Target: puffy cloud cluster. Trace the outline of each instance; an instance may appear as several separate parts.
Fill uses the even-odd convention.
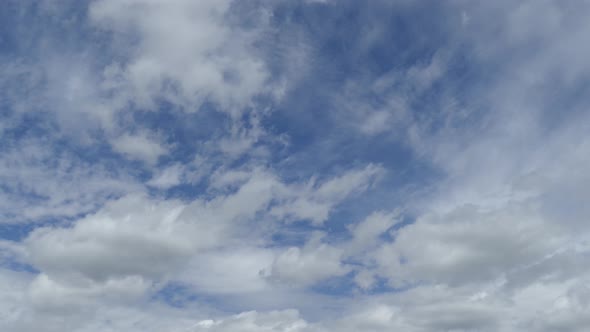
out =
[[[231,112],[238,112],[250,103],[252,97],[270,88],[267,84],[269,74],[262,60],[256,56],[255,43],[259,35],[258,27],[244,29],[237,20],[233,24],[230,12],[232,1],[134,1],[116,1],[106,0],[92,3],[89,9],[90,19],[99,27],[115,34],[116,42],[124,45],[123,52],[126,57],[124,62],[114,62],[105,69],[108,74],[105,84],[114,88],[128,100],[139,105],[152,108],[160,97],[187,107],[186,111],[197,111],[200,104],[209,101],[220,104],[222,108]],[[262,20],[257,24],[264,25],[265,13],[260,13],[252,19]]]
[[[292,199],[309,199],[337,181],[345,181],[349,191],[363,191],[367,183],[354,181],[363,170],[349,172],[307,191],[300,191],[300,186],[282,183],[271,173],[261,170],[250,172],[244,171],[243,176],[228,192],[209,199],[198,199],[188,203],[178,200],[155,200],[139,194],[129,195],[109,203],[99,211],[77,220],[70,225],[37,227],[16,247],[7,246],[6,250],[13,253],[17,260],[31,265],[39,272],[33,279],[28,291],[32,303],[41,310],[67,309],[90,305],[97,301],[138,301],[159,291],[169,282],[183,283],[203,293],[220,294],[258,293],[270,291],[271,281],[265,271],[271,271],[280,278],[295,279],[299,282],[314,281],[337,274],[322,261],[326,257],[332,257],[339,266],[338,258],[328,247],[319,257],[314,247],[309,255],[299,256],[297,247],[282,253],[267,246],[272,243],[268,233],[285,221],[274,216],[271,209],[291,204]],[[328,210],[346,197],[340,196],[323,202]],[[300,269],[289,261],[302,260]],[[302,220],[311,214],[300,209]],[[314,275],[308,275],[314,268],[312,261],[316,263]],[[268,214],[269,218],[262,218],[260,214]]]

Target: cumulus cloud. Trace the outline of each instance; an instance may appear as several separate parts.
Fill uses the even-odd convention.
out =
[[[273,279],[285,283],[295,285],[312,285],[317,282],[328,278],[342,276],[348,272],[349,268],[344,266],[341,262],[343,255],[342,250],[325,244],[321,243],[322,234],[315,233],[304,248],[293,247],[289,248],[277,256],[274,261],[269,276]]]
[[[186,111],[197,111],[200,102],[209,101],[218,103],[225,109],[237,112],[254,96],[269,88],[266,84],[268,73],[263,62],[256,56],[253,45],[256,40],[256,28],[249,31],[232,26],[227,14],[232,5],[230,1],[204,1],[197,3],[190,1],[113,1],[108,0],[94,2],[89,9],[90,18],[102,29],[115,32],[121,36],[128,35],[130,40],[121,40],[122,44],[134,40],[124,52],[131,57],[124,63],[114,63],[116,70],[113,76],[129,100],[145,107],[152,107],[157,98],[164,98],[187,107]],[[264,16],[260,14],[259,19],[265,20]]]
[[[273,201],[282,202],[277,207],[290,203],[281,196],[286,193],[289,198],[299,195],[312,195],[280,182],[275,176],[261,170],[244,172],[238,185],[226,193],[211,199],[198,199],[188,203],[176,200],[159,201],[137,194],[126,196],[107,204],[104,208],[73,223],[70,227],[56,226],[39,227],[29,234],[16,256],[41,271],[30,287],[30,294],[37,305],[50,308],[71,307],[97,299],[117,299],[140,298],[164,285],[169,280],[185,283],[201,293],[226,294],[265,292],[269,290],[269,277],[290,283],[309,285],[332,275],[341,275],[348,270],[341,265],[339,250],[322,244],[316,238],[301,253],[299,248],[291,248],[282,253],[265,247],[265,234],[271,225],[256,220],[256,216],[268,209]],[[259,231],[248,231],[248,227],[260,227]],[[220,178],[236,178],[231,173]],[[273,218],[269,221],[284,222]]]
[[[447,215],[442,220],[435,217],[419,219],[413,224],[399,230],[395,235],[395,240],[392,244],[383,246],[377,254],[377,259],[388,273],[391,282],[398,285],[418,281],[423,281],[456,285],[492,280],[532,263],[540,261],[563,246],[566,238],[560,228],[534,218],[534,214],[529,215],[525,213],[508,211],[484,213],[478,213],[467,207]],[[534,241],[542,237],[545,241]]]
[[[27,245],[31,261],[42,270],[56,274],[73,274],[97,281],[105,281],[110,277],[121,277],[137,275],[152,277],[160,276],[174,266],[194,246],[206,246],[206,243],[191,243],[179,237],[183,228],[192,227],[176,221],[181,215],[184,206],[170,201],[162,205],[152,203],[139,197],[126,197],[109,205],[107,209],[77,222],[73,228],[38,228],[24,241]]]

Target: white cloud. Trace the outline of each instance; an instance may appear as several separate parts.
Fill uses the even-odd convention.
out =
[[[361,222],[355,225],[350,226],[349,230],[353,238],[347,246],[347,251],[354,253],[371,248],[380,242],[378,237],[390,229],[397,221],[398,213],[386,213],[382,211],[377,211],[368,216]]]
[[[272,209],[271,213],[279,218],[287,218],[297,220],[309,220],[313,223],[319,225],[326,221],[331,211],[336,204],[346,199],[350,196],[364,192],[372,186],[385,171],[382,167],[374,165],[369,165],[362,169],[352,170],[347,172],[339,176],[316,185],[315,181],[311,181],[304,187],[299,187],[292,188],[293,192],[286,194],[287,199],[285,203]]]
[[[0,271],[0,320],[0,327],[5,326],[9,327],[20,319],[20,315],[28,309],[23,304],[26,299],[26,289],[31,280],[31,276],[26,273],[12,271],[8,269],[2,268]]]
[[[197,255],[187,264],[186,268],[177,275],[176,279],[187,284],[192,286],[197,292],[205,294],[226,294],[237,295],[247,293],[263,292],[269,290],[269,286],[263,273],[271,265],[273,257],[272,250],[259,248],[238,247],[216,251],[210,251]]]
[[[347,182],[355,186],[367,187],[363,181],[375,171],[361,171],[364,175],[353,172],[350,180],[344,176],[326,182],[315,191],[300,193],[297,186],[285,185],[270,173],[259,169],[240,175],[229,192],[221,193],[210,199],[198,199],[188,203],[173,200],[159,201],[140,195],[130,195],[109,203],[104,208],[73,223],[71,227],[38,227],[23,241],[24,251],[17,257],[42,271],[31,286],[31,294],[35,303],[41,306],[57,307],[101,299],[120,299],[141,296],[169,278],[185,283],[199,292],[217,294],[255,293],[269,291],[268,272],[274,278],[289,283],[308,285],[328,277],[341,275],[349,271],[340,262],[341,250],[320,243],[319,239],[313,240],[304,249],[292,248],[279,254],[277,250],[264,249],[267,233],[273,226],[267,223],[277,219],[254,219],[259,213],[267,211],[272,201],[288,203],[283,197],[293,198],[297,195],[316,195],[339,196],[332,192]],[[218,178],[232,179],[234,172]],[[358,188],[346,185],[347,190],[358,190]],[[251,231],[253,221],[259,230]],[[336,199],[329,204],[339,204]]]
[[[263,59],[260,43],[274,43],[272,25],[284,18],[262,8],[244,10],[240,2],[172,0],[99,0],[90,4],[89,20],[107,37],[102,44],[115,59],[65,49],[30,65],[22,59],[1,61],[1,106],[10,110],[0,125],[0,134],[7,138],[0,157],[0,217],[6,222],[57,221],[27,228],[2,228],[2,235],[16,239],[0,242],[0,329],[10,331],[212,331],[324,332],[333,331],[584,331],[590,322],[589,218],[590,150],[588,104],[583,90],[590,73],[587,4],[561,6],[549,1],[497,2],[476,5],[460,1],[442,5],[443,14],[459,13],[439,28],[449,29],[445,49],[432,50],[415,64],[375,75],[360,67],[361,79],[344,84],[324,111],[335,112],[346,133],[366,150],[336,166],[343,172],[299,180],[275,161],[285,151],[275,151],[266,109],[260,110],[254,101],[260,95],[287,97],[292,92],[280,78],[314,74],[308,63],[316,54],[312,42],[284,58],[298,60],[282,74]],[[162,136],[142,127],[127,111],[158,111],[161,102],[190,113],[206,105],[230,115],[228,123],[210,123],[221,131],[196,143],[196,162],[174,161]],[[398,192],[397,181],[387,181],[360,222],[338,230],[331,218],[338,205],[351,203],[387,175],[385,168],[360,159],[372,154],[371,144],[410,147],[408,172],[390,172],[401,182],[422,183],[422,162],[435,171],[431,185],[389,201],[388,194]],[[332,277],[351,277],[357,285],[352,296],[322,296],[313,286]],[[144,161],[149,181],[97,152],[105,141],[128,159]],[[181,283],[191,300],[175,308],[166,304],[166,285]],[[59,6],[44,7],[48,14],[37,21],[57,21],[69,28],[84,17],[64,16]],[[166,189],[202,180],[198,192],[188,193],[184,201],[168,198]],[[372,20],[358,58],[386,31]],[[308,240],[302,245],[274,239],[275,231],[285,228]],[[413,109],[422,99],[434,102],[425,109]],[[374,157],[387,165],[397,155]],[[383,293],[383,284],[401,289]],[[337,4],[316,9],[338,10]],[[366,162],[367,167],[346,168]]]
[[[390,129],[391,125],[390,120],[391,116],[390,112],[386,111],[375,111],[368,115],[365,121],[361,124],[360,128],[361,132],[371,135],[377,134],[385,131]]]
[[[478,212],[469,206],[442,217],[424,217],[396,232],[394,242],[381,248],[376,258],[392,283],[397,286],[415,282],[429,282],[462,285],[474,282],[484,282],[498,278],[514,270],[543,259],[546,255],[550,255],[566,243],[567,239],[560,227],[545,222],[527,211],[506,211],[484,213]],[[543,241],[536,241],[542,237]]]
[[[328,278],[342,276],[348,272],[349,268],[344,266],[341,262],[343,255],[342,250],[320,242],[323,234],[315,234],[303,248],[291,247],[278,255],[273,262],[269,277],[280,282],[297,286],[307,286],[312,285],[317,282]]]
[[[296,311],[290,310],[276,311],[264,313],[259,313],[254,311],[241,313],[237,315],[218,320],[204,320],[197,323],[193,330],[196,332],[206,331],[217,332],[260,332],[291,332],[306,331],[307,323],[301,319]]]
[[[133,135],[125,134],[120,137],[114,138],[111,142],[113,149],[117,152],[125,155],[133,159],[138,159],[151,164],[157,163],[159,157],[167,153],[167,149],[162,144],[143,134]]]
[[[166,189],[177,185],[182,183],[184,172],[184,170],[182,166],[178,164],[175,164],[164,169],[160,171],[151,178],[146,184],[160,189]]]
[[[120,278],[110,279],[103,283],[85,280],[81,280],[76,283],[64,283],[52,279],[47,274],[39,274],[30,285],[28,294],[30,298],[32,306],[41,311],[47,311],[67,314],[70,312],[80,310],[79,307],[86,307],[85,310],[96,307],[102,300],[120,302],[131,302],[140,298],[146,293],[150,286],[149,282],[138,276],[129,276]]]
[[[122,1],[102,0],[91,4],[90,17],[100,28],[122,35],[132,36],[134,43],[120,46],[124,48],[123,52],[130,55],[130,59],[121,65],[116,77],[130,100],[150,108],[159,96],[186,107],[186,111],[196,111],[201,102],[210,101],[220,104],[224,110],[235,112],[248,104],[251,97],[268,89],[266,82],[268,75],[263,62],[256,56],[253,44],[257,37],[256,30],[243,30],[232,25],[227,16],[231,6],[231,1],[201,1],[197,3],[185,0],[163,1],[151,1],[130,0]],[[261,25],[265,18],[261,15]]]
[[[0,214],[2,223],[34,222],[40,220],[55,218],[73,217],[96,210],[111,197],[114,197],[138,190],[139,186],[133,179],[124,174],[123,170],[110,170],[107,163],[87,161],[74,154],[37,139],[28,139],[8,147],[0,157],[0,178],[5,188],[0,192]]]
[[[187,232],[195,233],[195,226],[182,221],[182,213],[185,207],[178,202],[155,203],[138,196],[130,196],[109,204],[106,208],[77,222],[70,228],[58,228],[48,227],[36,229],[25,241],[29,260],[41,270],[55,276],[67,279],[80,277],[98,282],[107,282],[112,278],[120,278],[128,276],[142,276],[148,278],[159,278],[176,266],[192,252],[193,248],[211,245],[211,238],[198,242],[181,235]]]

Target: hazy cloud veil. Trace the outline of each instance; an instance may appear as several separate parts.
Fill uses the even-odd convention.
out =
[[[306,332],[359,331],[587,331],[590,326],[590,23],[590,1],[495,1],[125,0],[61,1],[6,0],[0,11],[0,331]]]

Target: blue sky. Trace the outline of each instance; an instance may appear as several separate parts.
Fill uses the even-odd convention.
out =
[[[590,195],[590,99],[589,2],[483,1],[184,0],[7,1],[0,11],[0,329],[10,331],[322,332],[341,331],[582,331],[590,324],[589,211],[585,198]]]

